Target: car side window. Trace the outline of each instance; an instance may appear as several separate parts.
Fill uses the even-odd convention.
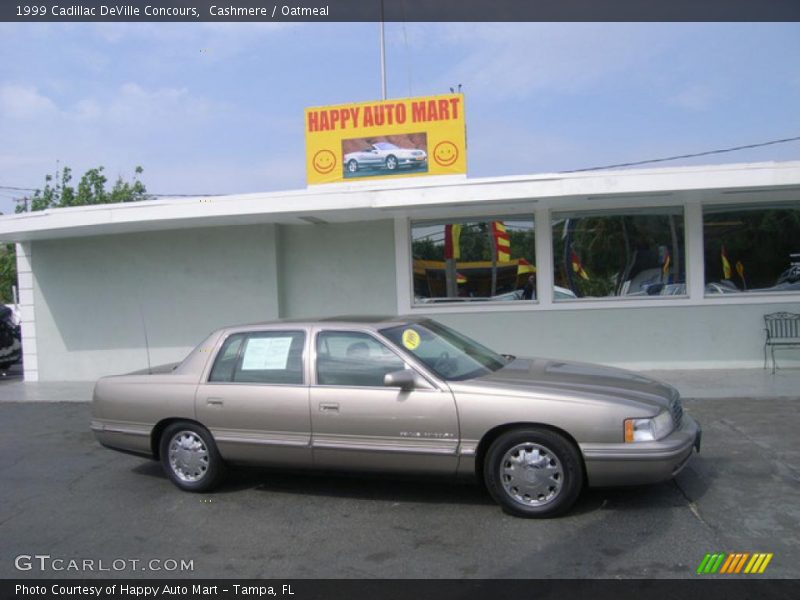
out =
[[[216,360],[209,377],[210,382],[258,383],[267,384],[302,384],[304,380],[303,369],[303,351],[305,340],[305,333],[301,331],[262,331],[243,334],[235,334],[225,341]]]
[[[405,362],[386,346],[368,334],[359,332],[337,331],[327,331],[318,334],[316,343],[317,365],[317,381],[319,385],[357,386],[364,387],[383,387],[384,377],[387,373],[405,369]]]
[[[232,381],[233,374],[245,334],[235,334],[228,337],[224,342],[218,354],[209,376],[209,382],[228,382]]]

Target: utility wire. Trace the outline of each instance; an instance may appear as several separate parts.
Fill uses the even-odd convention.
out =
[[[738,146],[695,153],[638,161],[562,171],[559,173],[573,173],[593,171],[663,162],[732,152],[792,142],[800,141],[800,136],[786,138],[758,143]],[[215,197],[229,195],[220,193],[212,194],[199,193],[187,194],[169,194],[147,193],[147,197]],[[0,190],[7,190],[33,192],[38,191],[42,188],[34,188],[0,185]]]
[[[202,193],[190,194],[161,194],[148,192],[146,195],[149,197],[199,197],[218,196],[229,195],[227,194],[206,194]],[[30,188],[0,185],[0,190],[29,191],[33,192],[40,191],[42,188]]]
[[[0,185],[0,189],[12,190],[19,191],[37,191],[37,189],[35,188],[26,188],[22,187],[6,186]]]
[[[800,136],[787,138],[759,143],[739,146],[729,148],[712,150],[698,153],[689,154],[660,158],[639,161],[586,168],[563,171],[560,173],[572,173],[603,170],[622,167],[626,167],[691,158],[755,148],[797,141],[800,141]]]

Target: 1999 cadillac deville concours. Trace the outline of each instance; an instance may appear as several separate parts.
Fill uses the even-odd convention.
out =
[[[548,517],[562,514],[572,506],[584,486],[609,486],[654,483],[672,478],[700,448],[701,428],[682,408],[678,392],[670,386],[632,372],[588,364],[502,355],[433,320],[418,318],[389,317],[288,321],[223,328],[211,334],[181,363],[99,380],[94,388],[91,427],[102,446],[159,459],[169,479],[182,490],[204,493],[219,484],[228,464],[477,477],[506,512],[522,517]]]

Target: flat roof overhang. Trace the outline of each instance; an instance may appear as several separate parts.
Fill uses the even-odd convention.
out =
[[[132,203],[82,206],[0,216],[0,241],[12,242],[189,228],[263,223],[296,224],[341,223],[402,217],[427,218],[486,215],[530,211],[532,205],[571,210],[633,206],[640,207],[707,201],[725,203],[761,201],[770,202],[800,199],[800,161],[790,161],[647,169],[613,170],[470,179],[429,177],[389,181],[334,184],[293,191],[172,199],[164,198]]]

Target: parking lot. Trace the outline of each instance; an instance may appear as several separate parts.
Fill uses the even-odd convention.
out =
[[[800,448],[797,443],[800,399],[721,399],[688,400],[685,407],[704,425],[703,451],[675,481],[649,487],[586,491],[570,514],[555,520],[523,520],[504,515],[479,486],[455,483],[245,470],[236,472],[219,492],[202,496],[180,492],[164,477],[157,463],[100,448],[88,428],[89,408],[86,403],[3,402],[0,411],[0,577],[220,577],[351,578],[355,577],[456,578],[697,577],[695,569],[707,552],[769,552],[775,554],[763,578],[800,576]],[[16,570],[15,556],[42,555],[68,560],[127,561],[120,571],[88,571]],[[141,570],[151,559],[192,562],[192,571]]]

